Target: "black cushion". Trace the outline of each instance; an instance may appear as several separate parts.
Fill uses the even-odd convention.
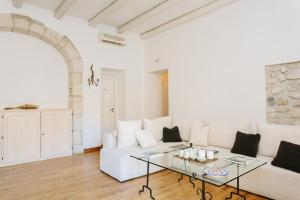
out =
[[[276,156],[271,163],[272,165],[276,166],[290,170],[300,173],[300,145],[284,141],[281,141],[278,151]]]
[[[182,142],[182,139],[181,139],[178,127],[177,126],[171,129],[164,127],[163,130],[163,142]]]
[[[236,135],[236,137],[234,145],[232,149],[231,150],[232,153],[235,153],[244,155],[252,157],[256,157],[258,150],[259,142],[261,137],[260,134],[246,134],[238,131]]]

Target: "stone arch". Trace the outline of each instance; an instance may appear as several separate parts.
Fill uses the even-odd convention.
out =
[[[27,16],[16,14],[5,13],[0,15],[0,31],[14,32],[30,36],[38,39],[43,41],[47,43],[56,49],[62,56],[67,64],[69,81],[68,85],[69,91],[69,100],[68,107],[73,110],[73,144],[74,150],[79,149],[75,147],[82,145],[82,115],[83,99],[82,88],[83,62],[78,51],[74,45],[69,38],[47,27],[42,23],[35,20]]]

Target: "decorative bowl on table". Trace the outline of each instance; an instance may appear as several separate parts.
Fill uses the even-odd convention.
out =
[[[215,168],[216,167],[212,168],[204,168],[203,173],[204,171],[204,176],[210,177],[213,178],[223,178],[227,176],[229,174],[228,171],[225,170],[220,168]]]

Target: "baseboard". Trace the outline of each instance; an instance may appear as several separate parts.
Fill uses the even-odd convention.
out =
[[[0,165],[0,169],[2,167],[6,167],[18,165],[26,164],[34,162],[37,162],[50,159],[59,158],[70,156],[73,154],[71,150],[70,152],[54,155],[50,156],[38,157],[30,159],[26,159],[17,161],[1,163]]]
[[[16,161],[9,162],[5,162],[1,164],[0,163],[0,168],[2,167],[6,167],[18,165],[30,163],[40,161],[42,160],[41,157],[37,157],[35,158],[27,159]]]
[[[43,160],[47,160],[57,158],[59,158],[71,156],[73,155],[73,152],[71,151],[68,152],[59,154],[48,156],[43,157],[42,156],[41,161]]]
[[[100,151],[101,147],[102,149],[102,144],[101,146],[89,148],[84,149],[84,153],[90,153]]]

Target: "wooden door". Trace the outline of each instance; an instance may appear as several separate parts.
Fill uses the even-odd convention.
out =
[[[113,131],[115,128],[115,77],[112,75],[102,75],[102,99],[101,97],[102,102],[101,121],[102,133],[109,132]]]
[[[42,135],[41,141],[42,143],[41,147],[42,151],[42,158],[50,158],[64,156],[72,154],[72,114],[71,110],[63,110],[61,111],[43,111],[41,115],[42,125],[41,131]]]
[[[34,160],[40,159],[40,111],[10,111],[4,113],[4,162],[7,164],[14,164],[28,162]]]

